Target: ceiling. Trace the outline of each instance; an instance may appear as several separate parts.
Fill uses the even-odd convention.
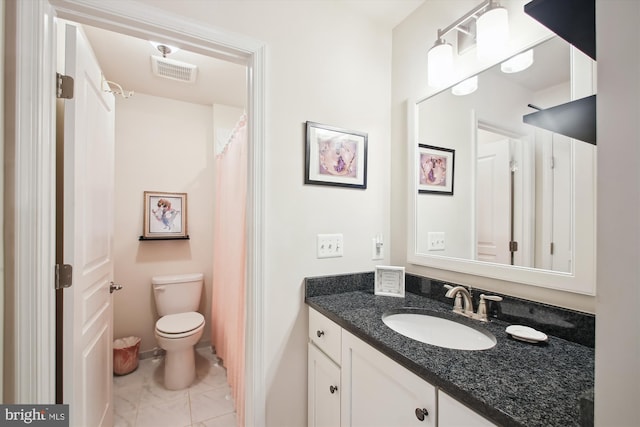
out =
[[[126,92],[140,93],[205,105],[220,104],[244,108],[247,97],[246,90],[246,67],[236,64],[195,53],[182,50],[169,54],[167,58],[192,64],[198,67],[196,83],[180,82],[157,76],[152,73],[151,55],[162,55],[149,41],[89,26],[83,26],[84,30],[107,80],[118,84]],[[393,28],[426,0],[338,0],[346,7],[369,19],[379,25],[389,29]],[[117,90],[117,86],[111,84],[111,88]]]
[[[106,80],[120,85],[125,92],[141,93],[204,105],[220,104],[238,107],[243,107],[247,98],[246,91],[246,67],[241,65],[182,50],[169,54],[166,58],[191,64],[198,66],[196,83],[177,81],[153,75],[151,56],[163,56],[149,41],[93,27],[82,26],[98,60]],[[116,85],[111,85],[112,89],[116,89]]]

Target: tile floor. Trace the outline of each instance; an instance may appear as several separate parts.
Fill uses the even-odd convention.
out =
[[[176,391],[166,390],[162,385],[164,363],[162,358],[149,358],[140,360],[138,368],[133,372],[124,376],[114,376],[113,396],[114,404],[114,427],[236,427],[236,419],[230,389],[226,381],[226,371],[209,347],[196,348],[196,363],[197,377],[193,385],[188,389]]]

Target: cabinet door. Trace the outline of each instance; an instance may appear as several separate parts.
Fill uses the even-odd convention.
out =
[[[348,332],[343,330],[342,337],[342,373],[341,418],[343,427],[398,427],[409,426],[420,427],[424,426],[435,427],[437,415],[436,410],[436,392],[434,387]]]
[[[313,344],[309,342],[308,347],[308,427],[340,427],[340,368]]]
[[[496,427],[495,425],[462,404],[450,396],[440,390],[438,394],[439,427]]]

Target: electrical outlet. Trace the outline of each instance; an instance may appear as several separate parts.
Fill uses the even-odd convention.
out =
[[[445,232],[429,232],[427,236],[428,240],[428,251],[441,251],[445,250]]]
[[[343,234],[317,234],[317,258],[322,258],[343,257]]]

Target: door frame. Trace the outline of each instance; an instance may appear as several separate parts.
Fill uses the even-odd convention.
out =
[[[248,103],[249,157],[247,239],[246,351],[245,418],[247,425],[263,426],[265,421],[264,322],[265,315],[263,285],[265,170],[265,44],[257,40],[170,14],[154,7],[133,2],[104,3],[90,0],[35,0],[10,2],[15,10],[15,54],[15,116],[7,119],[15,124],[15,134],[10,149],[6,202],[9,224],[13,225],[14,235],[8,240],[7,251],[13,251],[14,257],[7,269],[15,286],[14,293],[14,399],[21,403],[50,403],[55,401],[55,300],[54,282],[55,248],[55,130],[55,45],[54,16],[138,37],[154,36],[178,44],[196,52],[246,65],[248,70]]]

